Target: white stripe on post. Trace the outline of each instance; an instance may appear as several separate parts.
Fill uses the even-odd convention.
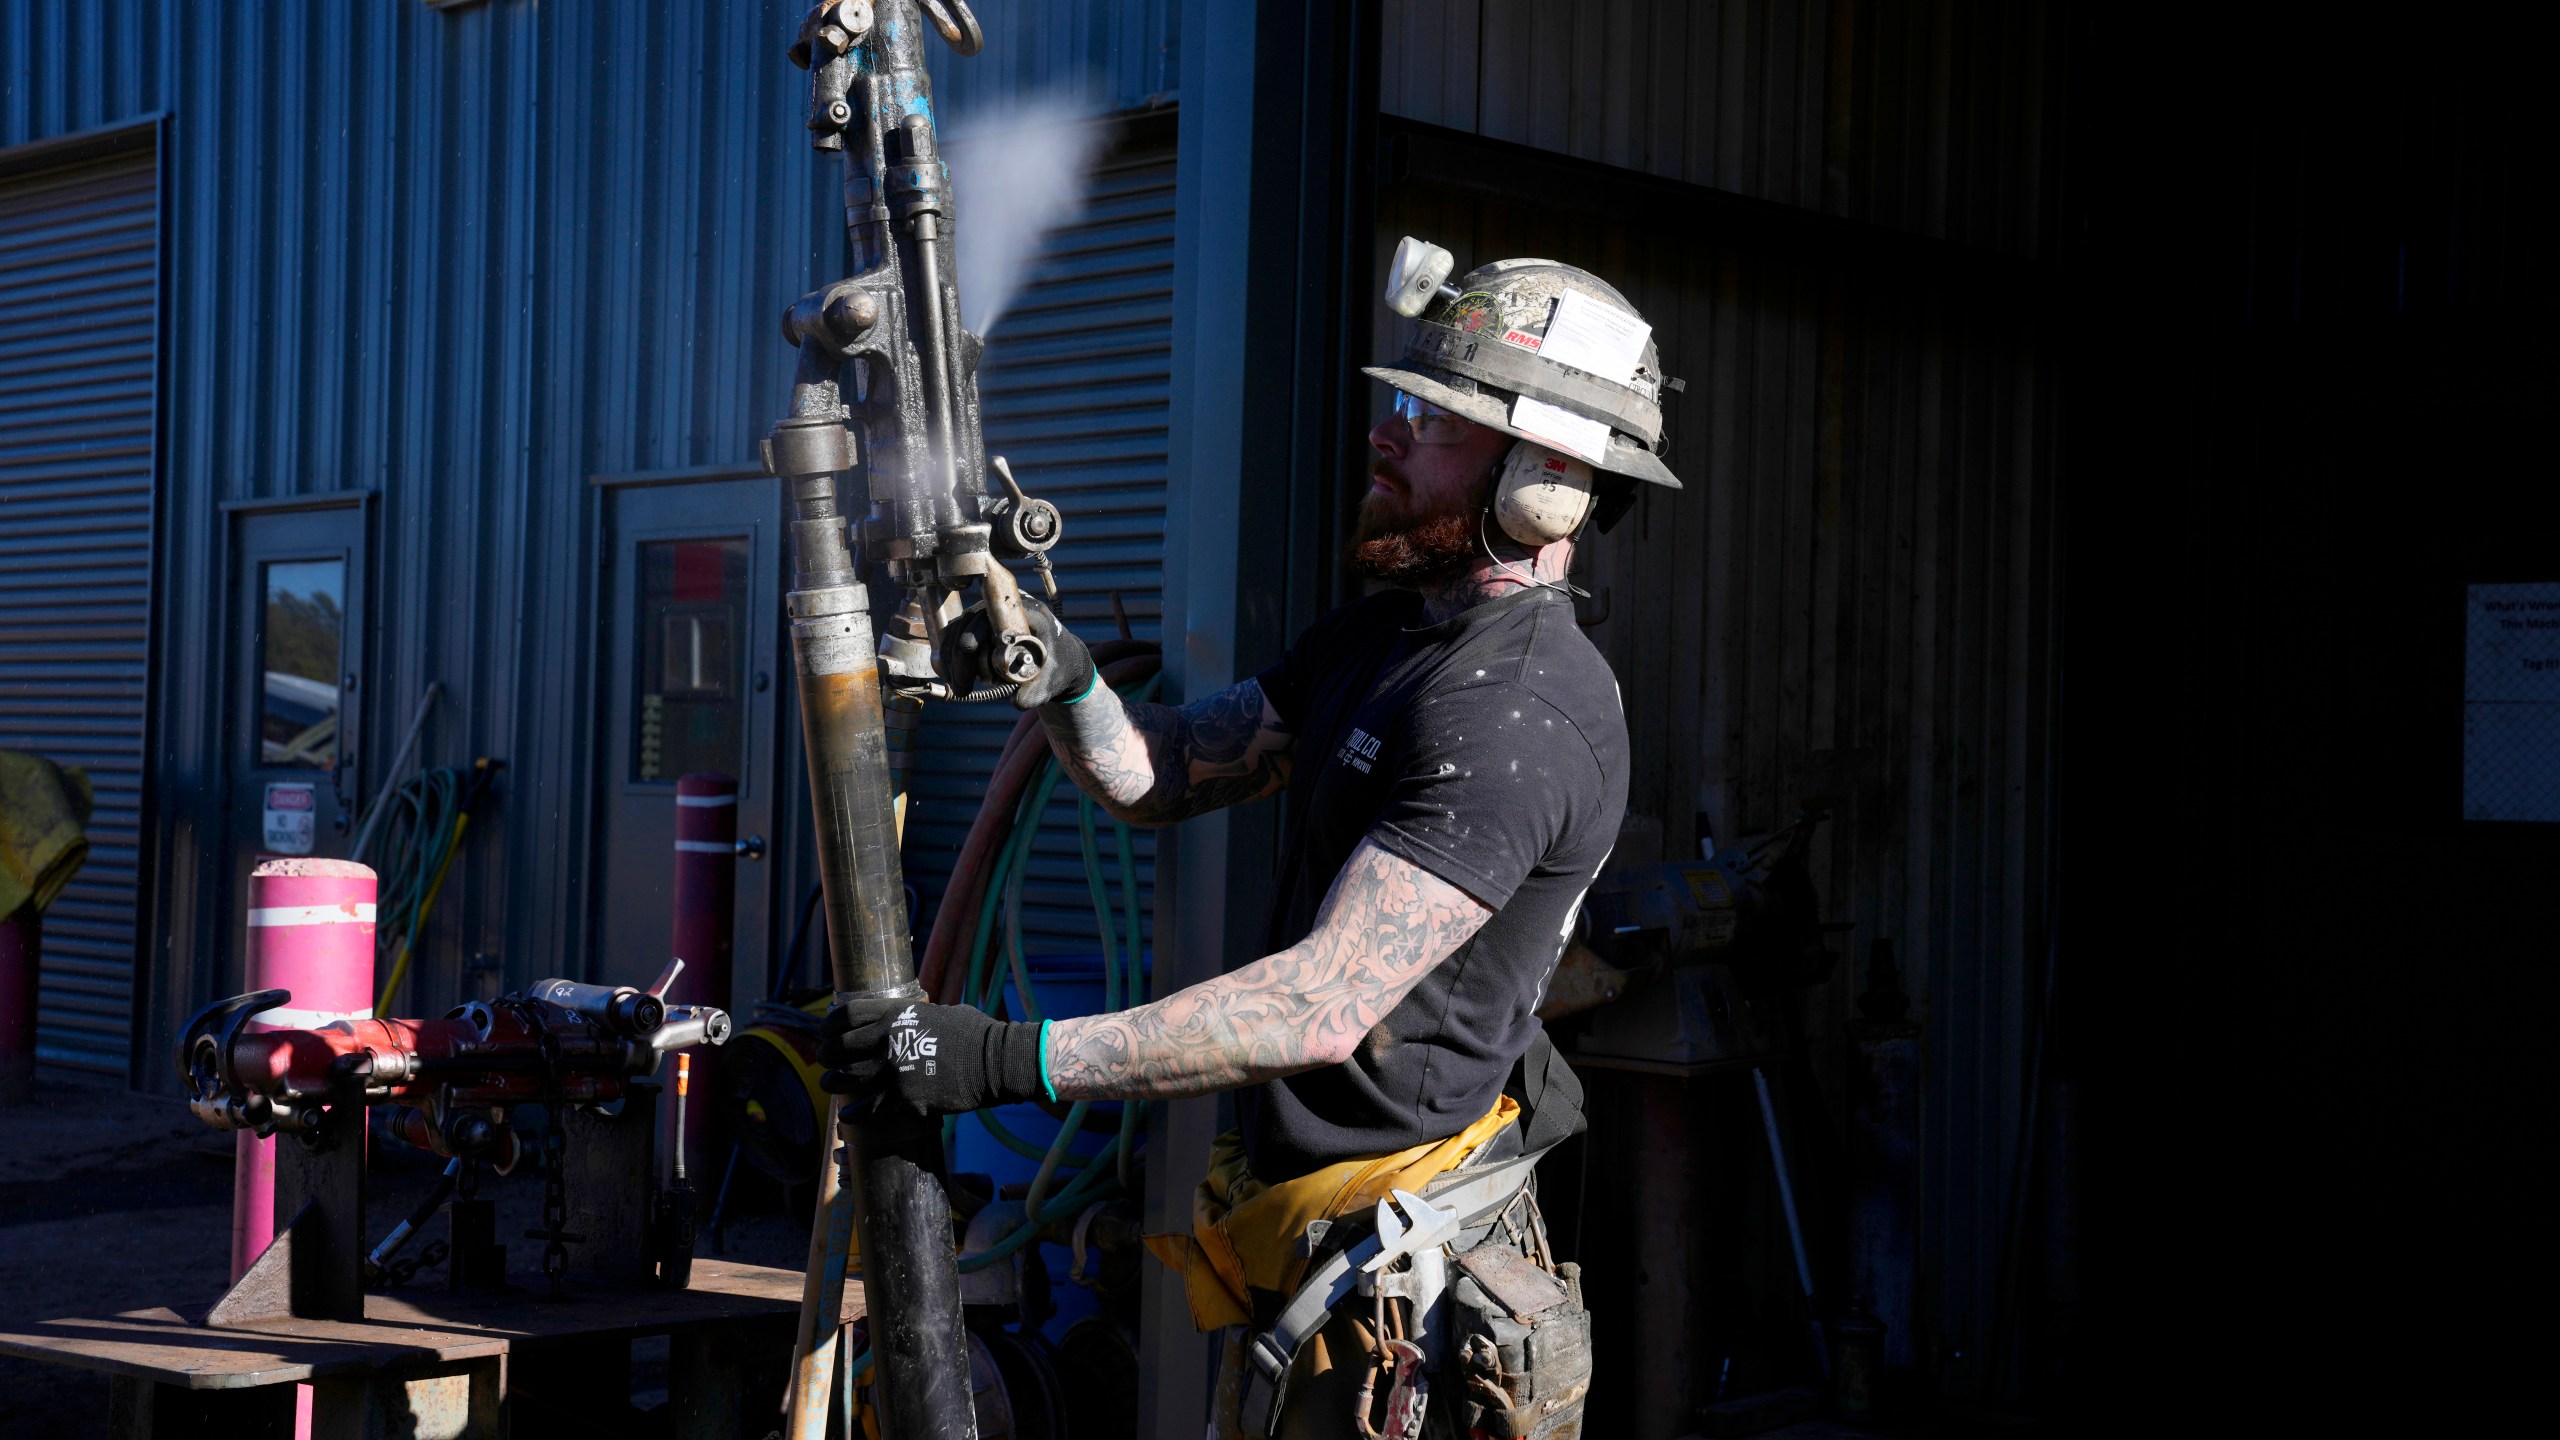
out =
[[[736,853],[734,844],[711,841],[679,840],[674,843],[677,852],[686,853],[732,855]]]
[[[377,906],[371,902],[358,904],[314,905],[257,908],[247,911],[247,924],[251,927],[288,927],[321,924],[375,923]]]
[[[280,1029],[316,1029],[343,1021],[352,1022],[372,1019],[374,1011],[370,1008],[349,1012],[279,1006],[253,1014],[251,1020]]]
[[[724,795],[677,795],[676,804],[681,808],[711,808],[733,806],[737,803],[737,796],[733,793]]]

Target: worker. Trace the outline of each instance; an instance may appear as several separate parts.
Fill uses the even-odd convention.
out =
[[[1393,411],[1378,424],[1348,563],[1385,589],[1318,620],[1259,675],[1178,707],[1122,701],[1074,635],[1026,600],[1053,658],[1013,699],[1037,713],[1065,773],[1116,818],[1152,827],[1285,793],[1289,799],[1266,952],[1215,978],[1119,1013],[1027,1023],[930,1003],[855,1003],[829,1016],[825,1083],[854,1106],[902,1104],[931,1115],[1041,1099],[1145,1101],[1235,1092],[1236,1130],[1221,1137],[1195,1202],[1195,1233],[1150,1241],[1181,1268],[1196,1321],[1229,1329],[1214,1434],[1350,1437],[1417,1408],[1440,1432],[1543,1436],[1578,1423],[1589,1354],[1578,1286],[1559,1280],[1529,1184],[1536,1155],[1580,1127],[1580,1093],[1534,1016],[1581,904],[1618,836],[1628,787],[1628,740],[1614,676],[1577,624],[1567,579],[1579,535],[1627,510],[1640,483],[1679,488],[1660,458],[1662,376],[1648,329],[1621,294],[1582,270],[1542,260],[1500,261],[1441,286],[1436,274],[1404,282],[1428,301],[1402,363],[1367,371],[1393,389]],[[1421,1262],[1396,1336],[1374,1333],[1379,1302],[1304,1296],[1326,1261],[1376,1228],[1417,1219],[1392,1192],[1455,1195],[1480,1171],[1464,1226]],[[1561,1327],[1527,1350],[1466,1324],[1466,1251],[1495,1244],[1544,1272],[1557,1304],[1529,1307]]]

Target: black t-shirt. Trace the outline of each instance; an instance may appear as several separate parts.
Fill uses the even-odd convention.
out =
[[[1581,899],[1606,859],[1621,824],[1628,780],[1628,743],[1615,678],[1556,591],[1534,588],[1479,604],[1446,623],[1427,626],[1420,596],[1400,591],[1373,596],[1316,621],[1282,662],[1258,676],[1263,692],[1294,733],[1286,826],[1268,947],[1274,953],[1306,937],[1336,876],[1364,838],[1474,896],[1495,911],[1476,935],[1422,980],[1344,1062],[1238,1093],[1238,1118],[1255,1174],[1273,1183],[1349,1157],[1392,1151],[1455,1134],[1490,1109],[1540,1026],[1534,1014]]]

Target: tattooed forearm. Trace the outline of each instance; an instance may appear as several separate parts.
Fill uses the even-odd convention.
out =
[[[1049,1077],[1061,1099],[1164,1099],[1212,1093],[1344,1061],[1427,972],[1467,942],[1490,914],[1481,902],[1427,872],[1364,842],[1345,864],[1307,940],[1233,972],[1133,1010],[1051,1023],[1044,1054]]]
[[[1079,703],[1044,705],[1039,713],[1055,752],[1071,779],[1115,816],[1131,824],[1164,825],[1214,809],[1271,794],[1287,782],[1291,732],[1250,679],[1223,692],[1179,708],[1148,704],[1127,705],[1103,686]]]

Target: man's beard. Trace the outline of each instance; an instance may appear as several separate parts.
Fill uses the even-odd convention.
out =
[[[1393,585],[1420,588],[1453,578],[1470,567],[1477,553],[1480,497],[1472,496],[1428,514],[1414,515],[1409,504],[1410,492],[1382,493],[1374,490],[1363,497],[1347,559],[1353,569],[1367,578]]]

